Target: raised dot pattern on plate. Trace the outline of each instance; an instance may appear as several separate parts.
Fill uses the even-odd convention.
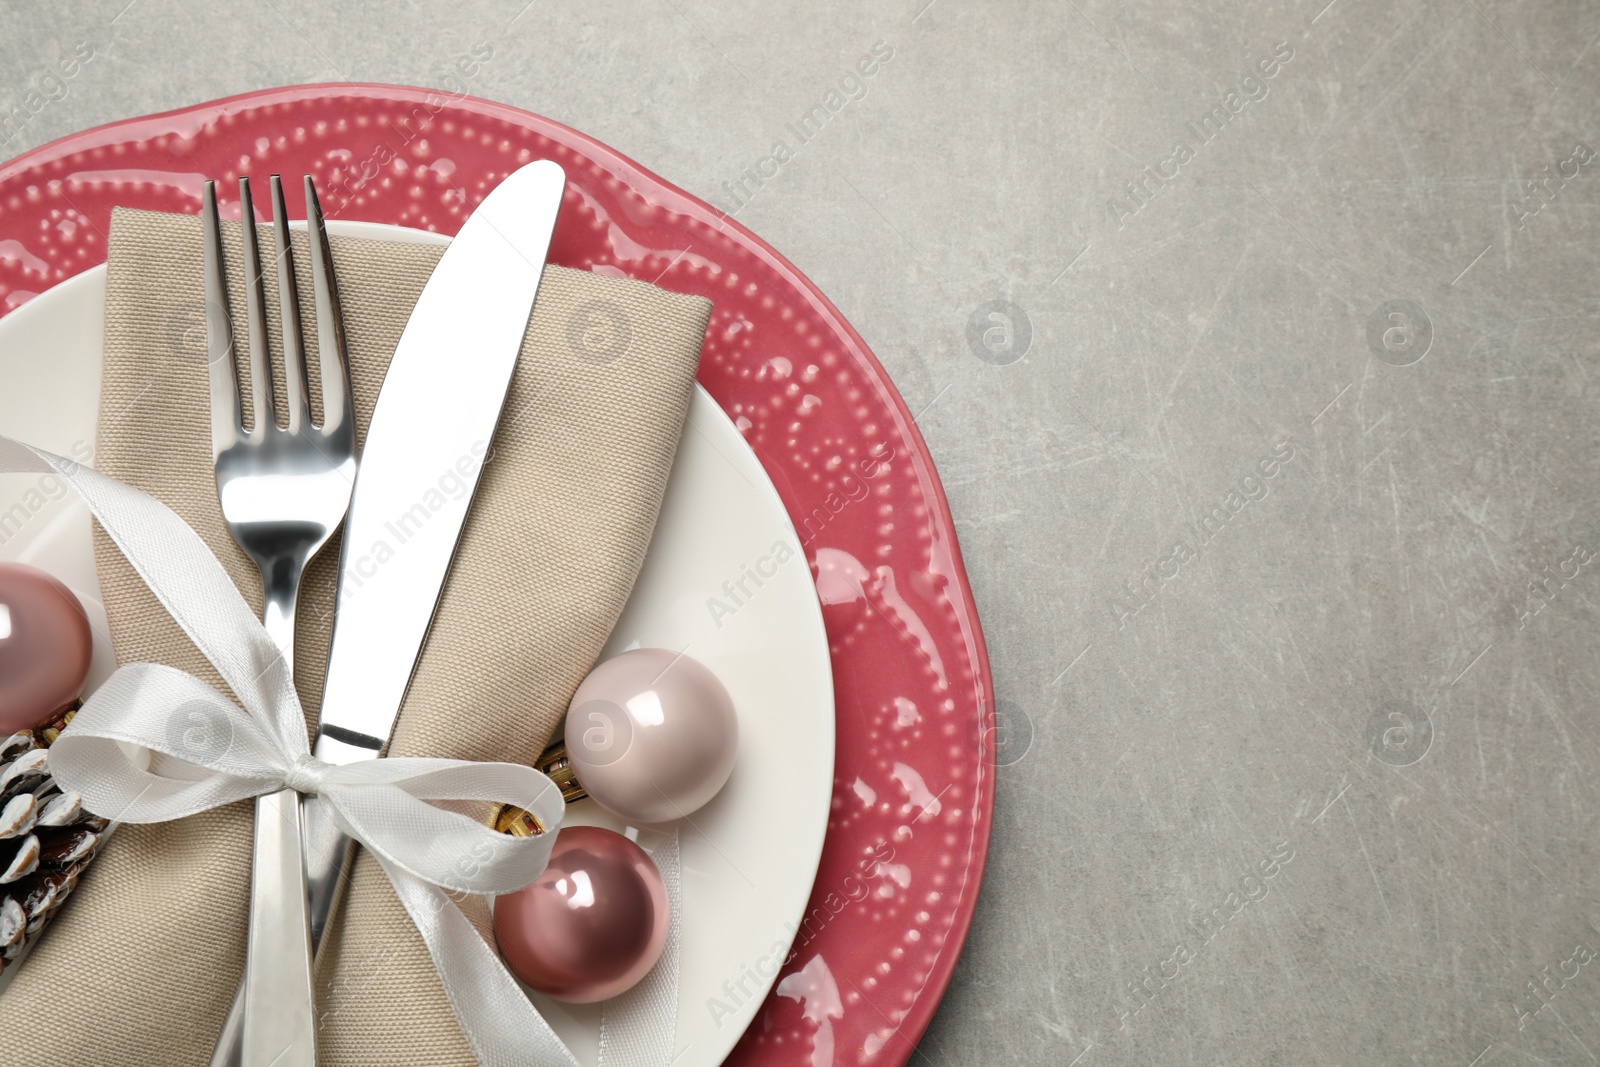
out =
[[[808,911],[766,1002],[728,1060],[729,1064],[901,1064],[910,1057],[949,979],[972,916],[993,816],[992,688],[979,624],[937,473],[905,405],[866,345],[828,300],[785,259],[737,223],[602,145],[557,123],[513,108],[416,89],[341,85],[265,91],[78,133],[0,166],[0,315],[104,259],[112,206],[194,213],[206,177],[228,186],[242,173],[313,174],[328,215],[454,233],[486,191],[531,158],[552,157],[568,170],[568,196],[551,250],[552,263],[640,279],[715,302],[698,379],[735,422],[771,476],[794,523],[821,595],[836,680],[837,753],[829,829]]]

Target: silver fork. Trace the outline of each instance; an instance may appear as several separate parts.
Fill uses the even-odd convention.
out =
[[[239,180],[246,278],[247,334],[253,423],[247,431],[243,425],[214,184],[205,184],[203,202],[205,289],[214,466],[222,512],[230,533],[261,570],[265,603],[262,622],[292,670],[297,596],[303,570],[346,516],[356,469],[353,411],[341,311],[322,214],[310,175],[305,182],[324,414],[322,427],[312,425],[298,295],[281,182],[270,176],[286,398],[285,427],[276,422],[264,289],[248,178]],[[213,1063],[237,1063],[247,1067],[315,1067],[311,950],[299,797],[288,789],[257,799],[246,978],[236,1002]]]

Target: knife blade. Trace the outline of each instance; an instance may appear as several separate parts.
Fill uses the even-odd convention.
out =
[[[402,333],[370,421],[343,533],[335,615],[315,757],[339,765],[377,757],[392,732],[458,543],[533,309],[565,185],[564,171],[554,161],[528,163],[504,179],[470,215],[435,267]],[[314,947],[338,903],[353,848],[311,798],[306,799],[304,844]],[[212,1067],[237,1064],[242,1030],[242,989],[224,1029]],[[449,496],[438,491],[440,479],[448,473],[466,485]]]
[[[519,169],[501,183],[470,216],[429,279],[400,340],[368,429],[343,539],[339,594],[323,700],[317,758],[338,764],[375,757],[390,736],[483,466],[481,462],[501,411],[540,280],[565,180],[558,164],[542,160]],[[466,490],[447,496],[439,492],[439,480],[466,467]]]

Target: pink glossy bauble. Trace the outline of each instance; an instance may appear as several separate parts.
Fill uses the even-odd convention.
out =
[[[92,646],[91,627],[82,605],[64,584],[43,571],[21,564],[0,562],[0,736],[37,726],[74,701],[80,694],[89,669]]]
[[[576,1003],[592,1003],[618,995],[640,981],[656,963],[665,946],[670,922],[669,903],[658,869],[644,850],[622,835],[598,827],[569,826],[559,830],[546,870],[534,883],[518,892],[496,898],[493,924],[500,950],[511,970],[528,985],[556,999]]]
[[[678,651],[643,647],[622,653],[597,665],[576,690],[566,718],[565,745],[577,779],[596,802],[626,820],[655,824],[682,818],[706,804],[723,787],[732,770],[738,745],[738,723],[733,703],[725,687],[705,665]]]

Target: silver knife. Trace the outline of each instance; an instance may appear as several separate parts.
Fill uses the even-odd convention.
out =
[[[366,436],[342,541],[336,610],[315,757],[337,765],[375,758],[390,737],[459,539],[530,319],[565,186],[564,170],[549,160],[527,164],[504,179],[469,216],[433,271],[406,325],[385,378]],[[354,848],[328,819],[314,797],[303,805],[312,944],[317,944],[340,897]],[[242,1034],[242,989],[212,1060],[213,1067],[237,1065]],[[438,482],[447,472],[467,483],[465,491],[439,501]]]

